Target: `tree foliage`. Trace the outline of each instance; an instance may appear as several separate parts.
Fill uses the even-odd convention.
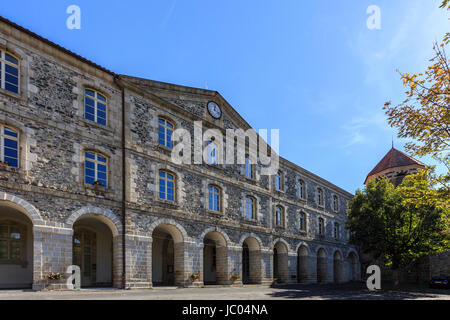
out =
[[[442,200],[441,191],[433,188],[433,182],[430,178],[428,171],[420,171],[416,174],[407,176],[397,188],[386,179],[375,180],[371,179],[364,190],[358,190],[355,196],[349,205],[347,226],[350,232],[350,243],[359,247],[363,253],[371,253],[375,259],[381,258],[385,265],[394,270],[407,266],[424,255],[440,253],[450,249],[449,220],[449,213],[448,201]]]

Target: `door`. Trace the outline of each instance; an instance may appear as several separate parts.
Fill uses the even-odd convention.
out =
[[[73,239],[73,263],[79,266],[81,270],[81,286],[86,287],[95,285],[96,281],[96,254],[95,250],[96,246],[96,235],[94,232],[84,229],[80,229],[75,231]]]

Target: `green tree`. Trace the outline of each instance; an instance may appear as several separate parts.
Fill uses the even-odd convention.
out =
[[[431,200],[434,196],[441,199],[439,194],[434,194],[440,191],[429,187],[434,183],[429,181],[427,173],[421,171],[414,175],[407,176],[397,189],[386,179],[375,180],[371,179],[364,190],[358,190],[349,205],[347,226],[350,232],[350,243],[359,247],[362,253],[371,254],[374,259],[379,259],[393,271],[394,283],[398,286],[398,270],[409,265],[422,256],[443,252],[449,249],[448,220],[449,211],[445,201],[435,202]]]

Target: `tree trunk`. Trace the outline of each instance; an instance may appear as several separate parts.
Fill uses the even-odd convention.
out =
[[[392,270],[393,287],[396,288],[398,287],[399,283],[399,273],[398,269],[394,269],[396,270]]]

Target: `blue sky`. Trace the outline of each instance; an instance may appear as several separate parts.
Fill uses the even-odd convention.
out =
[[[439,8],[441,0],[379,0],[305,1],[301,0],[257,1],[214,0],[116,1],[87,1],[81,0],[61,1],[0,1],[0,15],[9,19],[115,72],[183,85],[217,90],[255,128],[280,128],[280,152],[282,156],[312,172],[351,192],[361,187],[365,177],[390,148],[392,135],[396,149],[403,150],[404,140],[396,139],[396,131],[387,125],[381,106],[390,99],[394,104],[404,100],[404,89],[396,70],[413,73],[424,71],[432,54],[433,40],[440,40],[450,27],[449,13]],[[66,8],[73,3],[81,8],[81,30],[66,29]],[[367,15],[366,10],[369,5],[378,5],[381,10],[381,30],[369,30],[366,26]],[[420,159],[432,164],[431,159]]]

